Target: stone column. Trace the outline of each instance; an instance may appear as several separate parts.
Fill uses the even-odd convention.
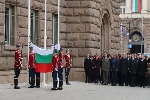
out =
[[[147,7],[148,3],[148,0],[142,0],[142,6],[143,10],[148,10],[148,5]],[[147,11],[143,11],[143,13],[147,13]]]
[[[131,9],[132,5],[131,7],[132,3],[132,0],[126,0],[126,6],[125,13],[131,13],[132,11],[132,7]]]
[[[150,5],[150,0],[148,0],[147,3],[147,5]],[[150,9],[150,6],[148,6],[148,9]]]

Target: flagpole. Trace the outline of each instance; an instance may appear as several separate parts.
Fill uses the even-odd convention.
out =
[[[59,39],[60,29],[59,25],[60,27],[60,0],[58,0],[58,45],[59,43]]]
[[[27,61],[28,61],[29,58],[29,45],[30,45],[30,14],[32,14],[30,13],[30,0],[28,0],[28,58],[27,58]],[[29,86],[29,69],[28,69],[28,64],[27,64],[27,86]],[[27,62],[27,63],[29,63]]]
[[[46,51],[46,42],[47,38],[46,31],[46,14],[47,10],[46,12],[47,9],[46,4],[46,0],[45,1],[45,19],[44,32],[44,48]],[[43,74],[43,86],[47,86],[47,85],[45,81],[45,76],[46,76],[44,72]]]
[[[58,0],[58,37],[57,44],[59,44],[59,39],[60,27],[59,28],[60,24],[60,0]],[[59,79],[57,74],[57,76],[58,81]],[[58,83],[59,85],[59,80]],[[58,50],[58,47],[57,48]]]
[[[122,45],[123,47],[123,43],[122,30],[122,26],[123,24],[121,22],[121,53],[123,53],[123,48]]]

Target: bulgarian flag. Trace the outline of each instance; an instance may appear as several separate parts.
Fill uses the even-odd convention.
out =
[[[46,73],[47,72],[51,72],[52,70],[51,71],[52,67],[52,61],[53,53],[54,49],[57,49],[59,52],[60,48],[60,46],[61,45],[57,44],[56,45],[51,47],[50,49],[45,49],[47,50],[43,49],[42,49],[33,44],[30,45],[33,47],[33,50],[36,55],[36,66],[35,71],[38,72]]]
[[[139,13],[141,12],[141,0],[133,0],[132,3],[132,12]]]

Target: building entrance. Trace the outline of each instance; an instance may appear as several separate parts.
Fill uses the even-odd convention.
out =
[[[131,42],[128,44],[131,44],[130,48],[128,49],[130,49],[130,53],[141,53],[141,42],[142,44],[142,54],[144,51],[144,45],[143,40],[145,39],[142,39],[142,36],[140,32],[136,31],[132,33],[129,38],[131,39]]]
[[[141,53],[141,45],[132,45],[132,48],[130,49],[130,53]],[[144,45],[142,45],[142,51],[144,51]]]

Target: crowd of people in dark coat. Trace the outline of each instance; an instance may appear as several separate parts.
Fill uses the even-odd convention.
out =
[[[115,55],[117,54],[115,54],[110,55],[109,53],[108,55],[106,51],[100,56],[97,55],[99,54],[96,54],[91,58],[89,54],[87,54],[87,56],[84,61],[84,68],[86,77],[85,82],[86,83],[93,83],[98,84],[99,81],[102,85],[106,85],[111,84],[112,86],[116,86],[117,84],[120,86],[128,86],[133,87],[137,86],[145,88],[145,86],[149,86],[150,84],[149,80],[148,68],[150,64],[150,61],[146,55],[145,57],[143,53],[141,56],[138,54],[124,54],[126,53]]]

